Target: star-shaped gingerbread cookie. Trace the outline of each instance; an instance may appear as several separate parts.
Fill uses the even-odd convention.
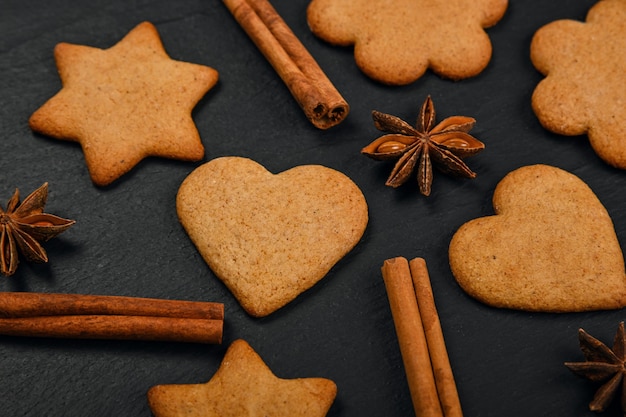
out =
[[[251,416],[294,417],[322,417],[326,415],[335,398],[337,389],[333,381],[322,378],[310,378],[282,379],[275,376],[255,351],[244,340],[238,339],[230,345],[218,370],[209,382],[202,384],[175,384],[154,386],[148,392],[148,403],[155,417],[242,417]]]
[[[546,129],[558,134],[570,136],[587,134],[592,147],[599,157],[612,166],[626,170],[626,138],[623,133],[626,126],[626,103],[624,99],[624,87],[626,80],[626,0],[604,0],[597,3],[588,12],[585,22],[566,19],[554,21],[542,27],[534,34],[530,49],[530,56],[533,64],[545,77],[536,87],[532,96],[532,107],[540,122]]]
[[[442,77],[453,79],[462,79],[477,75],[485,68],[491,59],[492,47],[490,40],[484,29],[494,25],[502,18],[509,4],[506,0],[311,0],[307,10],[307,20],[313,33],[320,38],[332,44],[342,46],[354,46],[354,56],[357,66],[369,77],[385,84],[398,85],[408,84],[418,79],[429,68]]]
[[[190,112],[199,101],[218,81],[218,72],[210,67],[171,59],[165,51],[156,28],[150,22],[143,22],[130,31],[121,41],[107,49],[64,43],[55,46],[54,55],[63,88],[30,116],[29,125],[34,131],[54,138],[80,142],[92,181],[97,185],[108,185],[129,171],[145,157],[153,156],[192,161],[200,160],[204,155],[204,148]]]

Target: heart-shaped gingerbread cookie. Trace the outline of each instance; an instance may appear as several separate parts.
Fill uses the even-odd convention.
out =
[[[557,168],[544,165],[532,165],[510,172],[497,186],[493,196],[495,215],[472,220],[461,226],[452,238],[449,248],[450,266],[457,281],[466,292],[477,299],[492,306],[530,311],[569,312],[620,308],[626,305],[626,275],[622,251],[609,214],[590,188],[576,176]]]
[[[177,210],[180,221],[209,267],[226,285],[249,314],[256,317],[266,316],[287,304],[316,283],[360,241],[368,221],[368,208],[361,190],[345,175],[335,170],[317,165],[299,166],[274,175],[253,160],[237,157],[220,157],[197,168],[183,182],[177,194]]]

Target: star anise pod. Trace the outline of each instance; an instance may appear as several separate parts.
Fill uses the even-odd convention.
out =
[[[16,189],[12,197],[7,204],[6,211],[0,207],[0,273],[6,276],[10,276],[16,271],[18,264],[18,250],[28,261],[47,262],[48,258],[46,252],[41,244],[66,230],[76,222],[43,212],[47,200],[48,188],[48,182],[44,184],[28,196],[20,203],[19,189]]]
[[[600,341],[586,333],[582,328],[578,330],[580,347],[586,359],[586,362],[566,362],[565,365],[573,372],[594,382],[601,383],[593,399],[589,404],[589,410],[599,412],[604,411],[613,400],[619,390],[621,398],[621,409],[626,415],[626,386],[623,381],[626,370],[626,335],[623,322],[621,322],[615,335],[612,350]]]
[[[434,165],[445,173],[474,179],[476,175],[461,159],[475,154],[484,149],[484,144],[469,134],[475,123],[475,119],[463,116],[455,116],[446,118],[435,126],[435,111],[432,99],[428,96],[421,107],[415,127],[395,116],[376,111],[371,112],[376,128],[389,134],[380,137],[360,151],[373,159],[382,160],[398,159],[385,185],[396,188],[406,182],[417,165],[417,179],[420,191],[424,195],[430,195],[433,176],[432,167]]]

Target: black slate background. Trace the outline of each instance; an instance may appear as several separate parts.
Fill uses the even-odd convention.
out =
[[[226,307],[225,339],[222,345],[105,341],[58,340],[0,337],[0,416],[151,416],[145,394],[151,386],[163,383],[194,383],[207,381],[216,370],[230,341],[240,337],[248,341],[277,375],[286,378],[321,376],[333,379],[340,390],[328,416],[410,416],[413,412],[380,268],[384,260],[397,256],[426,258],[465,416],[592,416],[586,409],[595,387],[570,373],[561,363],[581,359],[576,333],[579,327],[610,343],[624,311],[565,314],[538,314],[490,308],[467,296],[457,285],[448,267],[447,246],[457,228],[470,219],[492,214],[491,199],[494,187],[505,174],[524,165],[546,163],[575,173],[592,188],[611,214],[621,243],[626,239],[625,172],[607,166],[594,154],[585,137],[566,138],[549,133],[540,126],[530,107],[530,96],[540,77],[529,60],[529,44],[535,29],[560,17],[582,20],[594,0],[512,1],[503,21],[488,31],[495,51],[489,67],[477,77],[453,83],[429,72],[410,86],[388,87],[369,80],[355,66],[350,48],[333,47],[315,38],[306,27],[306,1],[274,1],[276,7],[351,105],[351,114],[342,124],[324,132],[310,125],[276,74],[219,0],[96,0],[88,2],[64,0],[3,0],[0,6],[0,196],[3,206],[17,186],[24,196],[46,181],[51,185],[46,211],[77,220],[76,226],[46,245],[52,262],[44,265],[21,264],[15,276],[0,280],[0,290],[105,294],[224,302]],[[99,188],[91,184],[79,145],[32,134],[27,125],[29,115],[61,88],[51,50],[60,41],[109,48],[141,21],[153,21],[171,58],[212,66],[220,72],[220,82],[195,108],[193,115],[206,148],[205,161],[224,155],[249,156],[275,173],[301,164],[321,164],[344,172],[361,187],[370,207],[370,222],[361,243],[331,270],[327,277],[288,306],[264,319],[250,318],[206,266],[177,220],[174,199],[180,183],[199,164],[150,158],[109,187]],[[475,117],[478,122],[472,133],[486,143],[486,150],[467,162],[479,175],[471,181],[436,175],[431,197],[420,196],[414,182],[396,190],[383,186],[391,166],[360,155],[359,150],[379,135],[371,123],[370,110],[377,109],[412,121],[427,94],[432,95],[439,117],[461,114]],[[605,415],[620,415],[614,407]]]

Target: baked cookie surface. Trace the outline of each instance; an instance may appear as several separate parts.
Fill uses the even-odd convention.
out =
[[[336,396],[337,388],[333,381],[323,378],[306,378],[284,379],[276,377],[250,345],[242,339],[237,339],[230,345],[218,370],[209,382],[202,384],[179,384],[157,385],[148,390],[148,402],[155,417],[247,417],[263,416],[286,417],[322,417],[326,415]]]
[[[153,156],[192,161],[200,160],[204,155],[204,148],[191,115],[192,110],[198,102],[217,82],[219,73],[210,67],[173,60],[165,52],[156,28],[149,21],[138,25],[113,47],[106,49],[63,43],[55,46],[54,55],[63,88],[32,114],[28,122],[32,130],[54,138],[80,142],[92,181],[97,185],[108,185],[130,170],[145,157]]]
[[[365,199],[359,188],[345,175],[335,170],[317,165],[302,165],[274,175],[251,159],[236,157],[220,157],[197,168],[183,181],[177,196],[177,210],[180,221],[200,253],[211,269],[231,291],[245,310],[252,316],[265,316],[282,307],[323,278],[333,266],[359,242],[368,223],[368,211]]]
[[[312,0],[307,9],[307,21],[313,33],[320,38],[332,44],[342,46],[354,46],[354,57],[357,65],[368,77],[386,84],[399,85],[408,84],[420,78],[428,68],[443,77],[453,79],[461,79],[475,76],[485,68],[491,59],[492,47],[490,40],[484,29],[494,25],[501,19],[508,5],[507,0],[394,0]]]
[[[571,136],[587,134],[594,151],[607,163],[618,168],[626,169],[626,138],[623,133],[626,119],[626,107],[624,99],[626,78],[626,0],[601,0],[590,9],[584,22],[569,20],[558,20],[541,27],[533,36],[530,51],[532,63],[545,77],[536,87],[532,96],[532,107],[540,122],[547,129],[558,134]]]
[[[534,165],[517,169],[503,178],[496,188],[493,197],[494,215],[471,220],[460,227],[454,235],[449,246],[449,260],[452,271],[459,284],[468,294],[485,303],[497,307],[534,311],[559,312],[616,309],[626,306],[626,278],[623,255],[609,214],[590,188],[576,176],[557,168],[544,165]]]

